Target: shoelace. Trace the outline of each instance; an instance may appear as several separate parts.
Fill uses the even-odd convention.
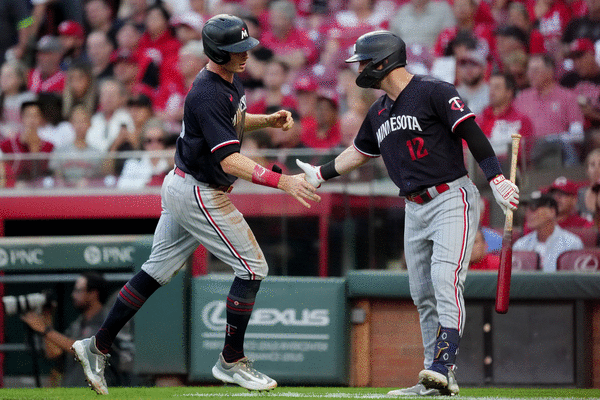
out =
[[[239,363],[243,364],[243,366],[247,371],[249,373],[261,379],[262,375],[262,374],[252,367],[253,361],[247,358],[245,358],[238,361]]]

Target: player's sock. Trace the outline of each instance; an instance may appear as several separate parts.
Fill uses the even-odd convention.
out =
[[[223,357],[226,362],[234,362],[244,357],[244,352],[243,348],[245,332],[250,319],[256,296],[260,286],[261,280],[245,280],[235,277],[234,281],[230,289],[226,304],[227,308],[226,313],[227,317],[227,321],[225,343],[223,351]]]
[[[142,306],[145,302],[161,285],[153,278],[144,271],[140,271],[126,283],[120,292],[114,304],[100,329],[96,334],[96,346],[99,351],[105,354],[109,352],[112,344],[116,336],[123,327],[135,314]]]
[[[444,374],[442,375],[447,375],[449,365],[454,365],[459,346],[460,336],[457,329],[445,328],[440,326],[438,330],[437,340],[436,338],[435,357],[432,366],[428,369]]]

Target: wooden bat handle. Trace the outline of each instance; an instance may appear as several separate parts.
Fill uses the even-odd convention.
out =
[[[496,296],[495,309],[497,313],[503,314],[508,311],[510,288],[511,273],[512,267],[512,238],[513,216],[512,210],[507,210],[506,214],[505,221],[500,258]],[[521,135],[517,134],[512,134],[512,151],[510,169],[510,180],[514,183],[516,179],[516,170],[519,146]]]

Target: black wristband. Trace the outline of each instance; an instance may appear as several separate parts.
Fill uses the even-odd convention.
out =
[[[324,180],[328,180],[336,177],[341,175],[335,170],[335,160],[333,160],[325,164],[320,167],[321,176]]]
[[[42,337],[44,337],[48,334],[53,330],[52,326],[47,326],[41,334]]]

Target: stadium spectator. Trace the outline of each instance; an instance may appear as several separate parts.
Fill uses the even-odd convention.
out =
[[[156,114],[165,124],[167,131],[172,133],[181,131],[181,122],[183,118],[183,104],[186,95],[196,76],[204,67],[208,62],[208,58],[204,53],[203,46],[200,41],[190,41],[179,50],[179,56],[177,66],[179,69],[168,74],[161,74],[161,81],[153,102],[154,107]]]
[[[572,19],[564,30],[562,37],[562,42],[565,47],[568,47],[575,39],[582,38],[589,38],[592,42],[597,43],[600,39],[600,0],[587,0],[587,14],[581,17]]]
[[[0,62],[16,59],[22,59],[26,52],[29,42],[34,38],[37,33],[33,27],[34,18],[31,13],[29,1],[25,0],[16,0],[12,1],[0,1]]]
[[[486,66],[487,68],[486,54],[479,49],[474,49],[463,53],[456,58],[456,74],[458,83],[456,88],[461,97],[466,103],[470,110],[478,116],[480,116],[484,108],[488,106],[490,99],[490,88],[485,78]]]
[[[28,79],[28,86],[29,90],[35,93],[45,92],[62,93],[65,82],[65,74],[60,68],[60,64],[62,56],[62,46],[58,37],[52,36],[44,36],[37,42],[36,49],[37,50],[35,67],[30,71]]]
[[[99,82],[99,111],[94,114],[92,118],[92,122],[86,140],[89,145],[105,152],[109,150],[117,137],[121,132],[122,125],[130,132],[134,130],[134,123],[128,111],[124,108],[127,100],[126,91],[122,84],[118,81],[114,79],[107,79]]]
[[[149,152],[140,158],[130,158],[126,160],[119,178],[117,182],[117,188],[122,189],[140,189],[147,186],[160,186],[165,176],[169,170],[170,165],[166,158],[159,154],[152,154],[165,149],[165,141],[167,134],[164,129],[161,121],[157,119],[151,119],[143,126],[141,139],[142,143],[142,150]]]
[[[148,0],[124,0],[120,2],[120,4],[117,13],[118,18],[122,21],[130,22],[139,29],[143,31],[145,23],[148,7]],[[183,1],[177,1],[180,3],[185,3],[185,0]]]
[[[521,91],[530,88],[530,83],[527,76],[528,54],[522,50],[518,50],[512,52],[504,57],[501,61],[502,71],[512,76],[515,81],[517,90],[516,91],[515,96]]]
[[[292,71],[296,71],[317,61],[318,55],[317,49],[305,31],[295,27],[294,23],[296,16],[295,6],[292,2],[285,0],[279,0],[272,2],[269,6],[269,26],[263,30],[260,40],[261,45],[272,51],[275,57],[285,61],[289,66]]]
[[[544,38],[537,28],[535,28],[524,3],[516,2],[510,2],[508,8],[508,17],[506,23],[507,26],[513,26],[519,28],[528,35],[528,47],[527,52],[533,54],[546,52],[544,45]],[[498,42],[496,46],[499,46]]]
[[[75,138],[75,134],[70,124],[62,119],[62,99],[60,95],[53,93],[41,93],[37,96],[37,100],[41,108],[45,123],[38,131],[39,137],[43,140],[54,144],[55,148],[67,145],[73,143]]]
[[[145,25],[147,30],[142,36],[138,44],[140,54],[151,59],[161,68],[174,68],[178,55],[181,44],[173,35],[169,24],[170,16],[169,12],[160,3],[156,3],[148,8]]]
[[[118,49],[112,57],[114,76],[125,88],[127,98],[140,94],[145,94],[150,97],[154,96],[155,89],[158,85],[158,77],[159,73],[152,60],[152,59],[141,54],[124,49]]]
[[[62,117],[67,120],[71,115],[73,108],[77,105],[83,105],[91,115],[96,111],[97,103],[97,91],[96,84],[91,65],[87,63],[78,61],[74,61],[67,70],[65,86],[62,96],[63,100],[62,107]]]
[[[400,6],[396,14],[391,19],[389,25],[389,29],[403,39],[407,46],[407,49],[414,45],[419,45],[427,49],[426,51],[432,51],[437,38],[443,29],[452,27],[456,23],[449,3],[445,1],[425,0],[411,0]]]
[[[561,87],[555,79],[555,62],[548,54],[534,54],[529,57],[527,75],[532,87],[521,92],[517,95],[514,104],[516,110],[528,116],[532,122],[534,128],[535,142],[532,155],[538,162],[547,149],[558,148],[562,153],[563,165],[576,165],[580,163],[578,150],[574,144],[581,144],[584,138],[583,131],[583,115],[576,101],[576,96],[571,90]]]
[[[175,16],[171,20],[171,24],[175,29],[176,37],[181,44],[183,46],[192,41],[200,41],[202,38],[201,34],[203,25],[203,20],[201,15],[191,11],[187,13]]]
[[[527,3],[529,14],[532,20],[533,20],[544,39],[544,47],[545,53],[551,55],[555,62],[562,60],[562,49],[560,41],[564,31],[570,21],[572,16],[570,8],[564,0],[535,0]]]
[[[93,183],[94,179],[100,178],[102,158],[98,155],[102,153],[97,149],[88,145],[86,141],[86,136],[91,124],[91,114],[88,108],[82,104],[78,104],[73,107],[69,121],[75,134],[75,138],[73,143],[68,145],[56,148],[50,163],[50,168],[54,173],[55,178],[59,186],[76,187],[86,187]]]
[[[248,11],[250,16],[256,20],[258,25],[264,29],[269,26],[269,8],[270,0],[246,0],[245,5]],[[259,36],[255,36],[256,32],[250,32],[250,37],[261,37]]]
[[[341,140],[340,145],[345,148],[352,145],[354,139],[367,114],[368,110],[377,98],[373,89],[360,88],[353,83],[348,89],[346,96],[347,107],[346,111],[341,114],[340,121]]]
[[[495,44],[493,32],[489,25],[485,23],[479,23],[475,21],[475,13],[477,9],[477,2],[474,0],[455,0],[453,6],[453,13],[457,24],[442,31],[436,40],[434,48],[434,56],[439,57],[446,56],[451,54],[451,49],[448,48],[449,45],[459,32],[470,33],[478,39],[478,47],[483,49],[484,53],[489,54],[495,52]]]
[[[325,31],[325,43],[320,62],[323,64],[338,67],[348,56],[352,54],[353,46],[357,39],[364,34],[373,31],[387,28],[389,24],[390,13],[377,9],[378,2],[370,0],[349,0],[346,8],[334,13],[331,23],[326,23],[323,28]]]
[[[14,60],[3,63],[0,69],[0,139],[5,139],[13,137],[22,129],[21,114],[21,105],[26,101],[30,101],[35,99],[35,94],[27,90],[27,71],[25,66],[18,60]]]
[[[545,272],[555,272],[557,268],[557,260],[560,254],[569,250],[583,249],[583,244],[580,238],[576,235],[563,229],[557,224],[558,208],[556,200],[550,195],[537,193],[538,195],[524,201],[523,202],[526,208],[525,220],[528,227],[533,231],[518,239],[513,246],[513,251],[534,251],[538,253],[540,257],[542,270]]]
[[[294,89],[298,102],[298,110],[301,120],[304,118],[314,118],[317,106],[317,92],[319,86],[315,78],[310,74],[301,74],[296,80],[294,84]]]
[[[143,33],[143,28],[141,28],[130,20],[126,20],[123,24],[119,29],[116,36],[117,49],[123,50],[127,50],[131,52],[138,52],[138,45]]]
[[[61,69],[65,72],[73,62],[90,62],[84,50],[85,40],[85,33],[82,25],[75,21],[71,20],[61,22],[58,26],[58,32],[63,51],[61,65]]]
[[[118,21],[113,18],[114,11],[106,0],[89,0],[84,3],[85,19],[87,26],[87,32],[100,31],[105,33],[113,45],[115,42],[116,32],[118,28]]]
[[[574,70],[563,75],[560,81],[561,85],[573,90],[577,96],[578,103],[585,118],[585,128],[600,128],[600,67],[596,61],[594,44],[589,38],[580,38],[573,41],[570,46],[566,57],[573,60]]]
[[[290,153],[296,150],[302,150],[308,148],[303,144],[301,139],[302,129],[301,125],[296,123],[288,131],[283,131],[272,128],[264,129],[269,135],[271,147],[269,147],[278,149],[277,156],[277,164],[284,167],[284,173],[287,171],[294,171],[298,169],[295,159],[299,159],[304,162],[311,162],[311,157],[306,155],[302,156],[292,155]],[[290,110],[292,117],[296,121],[300,118],[297,110]],[[267,110],[270,111],[276,108],[272,107]]]
[[[273,59],[266,65],[264,79],[263,77],[264,89],[257,89],[248,108],[248,112],[252,114],[266,114],[266,109],[270,106],[277,106],[277,109],[297,109],[297,101],[294,95],[288,94],[291,90],[287,84],[289,73],[289,67],[286,62],[278,59]]]
[[[142,135],[142,130],[147,122],[154,117],[154,114],[151,101],[146,95],[141,94],[127,100],[127,104],[128,110],[133,119],[135,128],[131,136],[131,149],[141,149],[141,143],[140,139]]]
[[[302,126],[303,129],[301,138],[304,145],[314,149],[329,149],[335,147],[340,144],[341,138],[340,124],[338,108],[339,106],[339,97],[334,90],[326,89],[319,89],[317,93],[317,104],[315,117],[317,123],[314,129],[305,130],[305,126]]]
[[[593,223],[579,215],[577,207],[578,197],[578,186],[573,182],[569,180],[566,177],[562,176],[555,179],[554,181],[546,191],[556,200],[558,207],[557,223],[562,228],[579,228],[592,227]]]
[[[600,180],[600,148],[595,148],[587,156],[585,162],[586,173],[588,180],[588,184],[579,190],[579,197],[578,208],[582,217],[583,217],[589,220],[594,220],[598,226],[598,211],[600,208],[599,186]]]
[[[490,105],[482,111],[479,123],[482,130],[489,139],[494,150],[499,159],[504,162],[509,161],[510,149],[512,141],[511,135],[516,133],[521,134],[522,138],[520,149],[521,154],[525,153],[527,162],[529,162],[529,151],[533,143],[534,134],[531,120],[526,116],[515,109],[513,103],[516,91],[516,83],[510,74],[503,74],[498,72],[493,74],[490,78],[489,84],[490,88]]]
[[[97,81],[104,79],[113,77],[113,66],[111,62],[111,56],[113,52],[114,46],[106,33],[98,30],[90,33],[87,38],[87,51],[92,67],[92,71],[94,76]]]
[[[53,329],[52,320],[52,309],[45,308],[41,314],[31,310],[20,318],[33,330],[43,337],[45,356],[49,359],[57,359],[61,356],[64,367],[61,382],[62,387],[88,387],[82,369],[74,358],[71,348],[74,341],[88,336],[100,327],[107,313],[104,305],[108,297],[107,282],[100,274],[93,272],[85,272],[78,277],[71,295],[74,308],[81,313],[71,324],[63,334]],[[126,325],[117,338],[116,345],[111,352],[111,364],[105,371],[106,380],[112,385],[121,386],[131,386],[134,346],[130,325]]]
[[[520,52],[529,53],[529,43],[527,33],[517,26],[506,25],[498,27],[494,32],[496,44],[496,50],[495,59],[498,69],[505,72],[506,68],[503,61],[511,54],[515,52]]]
[[[45,123],[41,107],[37,101],[25,101],[21,107],[21,115],[23,127],[20,133],[14,137],[0,142],[0,154],[7,155],[28,154],[45,153],[49,154],[53,151],[54,145],[41,139],[38,134],[38,131]],[[48,159],[46,158],[39,160],[25,160],[19,159],[9,160],[5,162],[5,173],[13,177],[17,181],[17,185],[25,185],[29,182],[44,177],[49,174]]]
[[[488,248],[481,228],[479,228],[475,237],[469,265],[469,270],[498,270],[500,261],[498,254],[488,253]]]

